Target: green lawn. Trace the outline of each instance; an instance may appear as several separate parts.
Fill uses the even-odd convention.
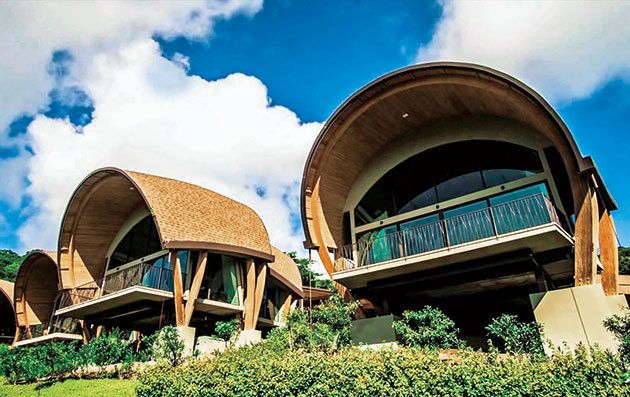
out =
[[[24,385],[12,385],[6,384],[2,378],[0,378],[0,397],[22,397],[39,396],[44,397],[48,396],[61,397],[71,396],[74,397],[88,397],[92,396],[97,397],[118,397],[135,396],[135,391],[136,381],[132,380],[105,379],[83,380],[69,380],[50,383],[40,383]]]

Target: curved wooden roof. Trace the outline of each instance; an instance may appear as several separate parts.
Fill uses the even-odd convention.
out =
[[[576,196],[577,188],[582,189],[579,174],[590,173],[597,179],[603,199],[608,209],[616,209],[615,202],[605,188],[591,158],[582,156],[568,128],[552,107],[535,91],[511,76],[484,66],[454,62],[435,62],[410,66],[387,74],[371,82],[347,99],[329,118],[316,139],[307,159],[303,173],[301,192],[302,220],[308,246],[313,246],[312,211],[318,211],[325,222],[330,235],[323,235],[325,242],[341,241],[341,220],[344,203],[349,191],[364,167],[391,142],[405,134],[421,130],[421,126],[447,119],[475,115],[490,115],[519,122],[539,132],[556,147],[565,164]],[[310,198],[319,182],[319,206],[311,207]]]
[[[273,262],[269,263],[270,272],[273,277],[282,282],[301,297],[303,294],[302,278],[296,263],[294,262],[292,258],[277,248],[272,245],[272,252],[275,258]]]
[[[74,284],[79,285],[103,277],[106,253],[112,241],[128,217],[140,206],[145,206],[153,216],[163,249],[205,249],[247,255],[266,261],[273,260],[267,231],[260,217],[249,207],[225,196],[193,184],[168,178],[114,168],[102,168],[93,172],[82,181],[72,195],[63,217],[58,243],[60,254],[60,269],[63,281],[74,277]],[[76,251],[73,261],[79,264],[71,271],[70,260],[64,257],[72,242]]]
[[[18,326],[34,325],[44,323],[48,321],[53,311],[59,288],[59,282],[57,270],[56,252],[36,250],[29,253],[24,259],[17,273],[13,293],[17,322]]]

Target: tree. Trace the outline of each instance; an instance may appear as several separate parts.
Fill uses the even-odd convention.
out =
[[[286,254],[293,259],[297,266],[299,270],[302,280],[303,285],[310,285],[314,287],[320,288],[333,289],[332,281],[326,277],[325,279],[319,278],[323,275],[312,270],[311,266],[313,263],[313,261],[306,258],[298,258],[297,254],[294,250],[293,252],[287,252]]]
[[[0,279],[1,279],[13,282],[15,278],[20,265],[24,257],[11,250],[5,249],[0,250]]]
[[[619,247],[619,274],[623,274],[630,275],[630,247]]]

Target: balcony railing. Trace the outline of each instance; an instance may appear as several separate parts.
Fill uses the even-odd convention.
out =
[[[335,263],[336,271],[344,270],[378,263],[437,250],[491,237],[496,237],[509,233],[551,223],[561,224],[551,201],[543,194],[534,195],[444,219],[417,227],[403,230],[340,247],[335,256],[347,259]]]
[[[151,263],[141,263],[108,275],[103,278],[81,285],[72,290],[63,291],[60,300],[59,309],[74,305],[135,286],[143,286],[171,292],[173,291],[173,270]],[[184,280],[187,275],[183,274]]]

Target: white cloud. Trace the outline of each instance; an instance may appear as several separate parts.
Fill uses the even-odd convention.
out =
[[[444,1],[443,6],[443,16],[437,25],[432,41],[418,50],[417,61],[442,60],[466,61],[487,65],[513,75],[531,85],[551,101],[565,101],[588,96],[608,80],[615,77],[627,77],[630,69],[630,25],[628,17],[630,13],[630,2],[568,2],[551,2]]]
[[[161,56],[157,43],[145,38],[121,47],[119,51],[103,53],[95,57],[78,83],[92,99],[95,109],[92,122],[84,126],[81,133],[68,121],[38,116],[29,127],[28,132],[35,155],[30,158],[27,177],[31,183],[27,191],[38,209],[19,230],[18,235],[24,247],[49,247],[56,241],[57,231],[65,205],[73,189],[86,174],[96,168],[110,165],[179,179],[199,184],[248,204],[260,214],[268,229],[273,243],[284,250],[299,250],[302,239],[301,230],[295,235],[291,233],[290,211],[296,211],[298,184],[306,155],[320,126],[317,122],[302,124],[296,114],[286,108],[270,104],[265,85],[256,78],[240,74],[233,74],[217,81],[207,81],[197,76],[187,76],[179,66]],[[257,185],[266,191],[262,198],[255,193]],[[291,198],[288,206],[285,200],[287,194]]]
[[[0,13],[0,95],[0,137],[10,121],[22,113],[32,114],[46,107],[48,103],[47,95],[53,85],[53,79],[45,72],[53,51],[69,48],[79,62],[89,62],[93,55],[140,38],[147,38],[157,34],[167,37],[182,36],[193,39],[205,37],[212,32],[213,21],[222,18],[227,18],[238,13],[253,14],[262,8],[262,0],[193,0],[195,1],[160,2],[158,6],[136,1],[73,1],[43,2],[29,1],[3,2]]]

